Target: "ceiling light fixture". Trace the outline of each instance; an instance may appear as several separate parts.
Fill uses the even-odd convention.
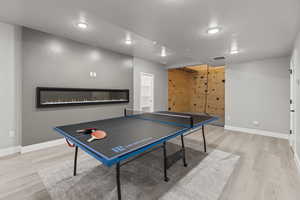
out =
[[[207,33],[212,35],[215,34],[219,33],[221,30],[221,28],[219,27],[212,27],[208,29],[207,32]]]
[[[86,29],[88,27],[87,23],[83,22],[78,22],[77,25],[78,28],[82,29]]]
[[[162,47],[161,52],[161,57],[166,57],[167,56],[166,53],[166,48],[164,47]]]
[[[126,35],[124,43],[127,45],[132,45],[133,43],[132,36],[130,35],[133,35],[129,32],[127,32]]]
[[[232,54],[238,54],[240,52],[236,49],[234,49],[230,51],[230,54],[234,55]]]
[[[131,45],[133,43],[131,39],[126,39],[125,42],[126,45]]]

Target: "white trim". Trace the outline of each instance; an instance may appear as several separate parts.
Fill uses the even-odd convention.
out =
[[[294,158],[296,165],[297,168],[300,175],[300,160],[297,153],[295,151],[294,154]]]
[[[2,157],[10,155],[17,153],[19,153],[21,148],[20,146],[15,146],[13,147],[6,148],[4,149],[0,149],[0,157]]]
[[[65,140],[64,138],[60,139],[59,139],[46,142],[30,145],[21,147],[21,154],[26,153],[34,151],[43,149],[59,145],[64,144]]]
[[[290,110],[295,110],[296,106],[295,101],[296,103],[296,85],[297,87],[296,80],[296,76],[295,78],[296,70],[294,60],[295,55],[294,54],[291,56],[290,63],[290,70],[292,70],[292,73],[290,73],[290,99],[292,100],[290,103]],[[294,152],[296,152],[295,147],[296,149],[296,113],[294,112],[290,112],[290,129],[292,132],[292,134],[290,134],[289,141],[289,143]]]
[[[225,125],[224,129],[225,128],[227,130],[243,132],[251,134],[261,135],[266,136],[278,138],[284,139],[288,139],[289,138],[289,134],[280,133],[268,131],[263,130],[255,129],[248,128],[236,127]]]

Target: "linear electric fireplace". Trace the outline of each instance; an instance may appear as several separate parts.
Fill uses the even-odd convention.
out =
[[[129,103],[129,89],[97,89],[75,88],[65,88],[43,87],[36,87],[36,105],[38,108],[49,107],[73,106],[86,105],[104,104],[121,103]]]

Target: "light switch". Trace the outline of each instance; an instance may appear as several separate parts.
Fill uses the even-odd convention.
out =
[[[15,131],[14,130],[10,130],[9,133],[9,137],[15,137]]]
[[[90,72],[90,77],[94,78],[95,77],[97,76],[96,72]]]

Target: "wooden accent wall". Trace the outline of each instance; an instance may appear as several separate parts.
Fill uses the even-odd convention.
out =
[[[190,105],[191,109],[190,112],[201,112],[201,113],[205,112],[207,97],[207,91],[208,87],[207,82],[208,82],[208,78],[207,76],[208,72],[207,70],[209,69],[207,65],[202,65],[197,68],[197,71],[196,69],[191,72],[190,75],[191,81],[192,79],[191,84],[188,89],[192,88],[190,89],[192,90],[191,94],[191,98]]]
[[[225,84],[225,77],[224,66],[216,67],[209,67],[206,65],[199,66],[187,67],[183,69],[173,69],[169,70],[169,110],[173,111],[182,112],[206,112],[210,114],[219,116],[223,122],[224,118]]]
[[[225,75],[224,66],[220,67],[209,67],[208,82],[208,90],[207,101],[206,112],[210,114],[218,116],[222,119],[219,120],[224,122],[225,109]]]
[[[190,73],[185,70],[181,69],[171,69],[169,70],[168,71],[168,106],[170,111],[185,112],[189,112],[190,110],[190,103],[191,91],[188,89],[191,83],[190,74]]]

